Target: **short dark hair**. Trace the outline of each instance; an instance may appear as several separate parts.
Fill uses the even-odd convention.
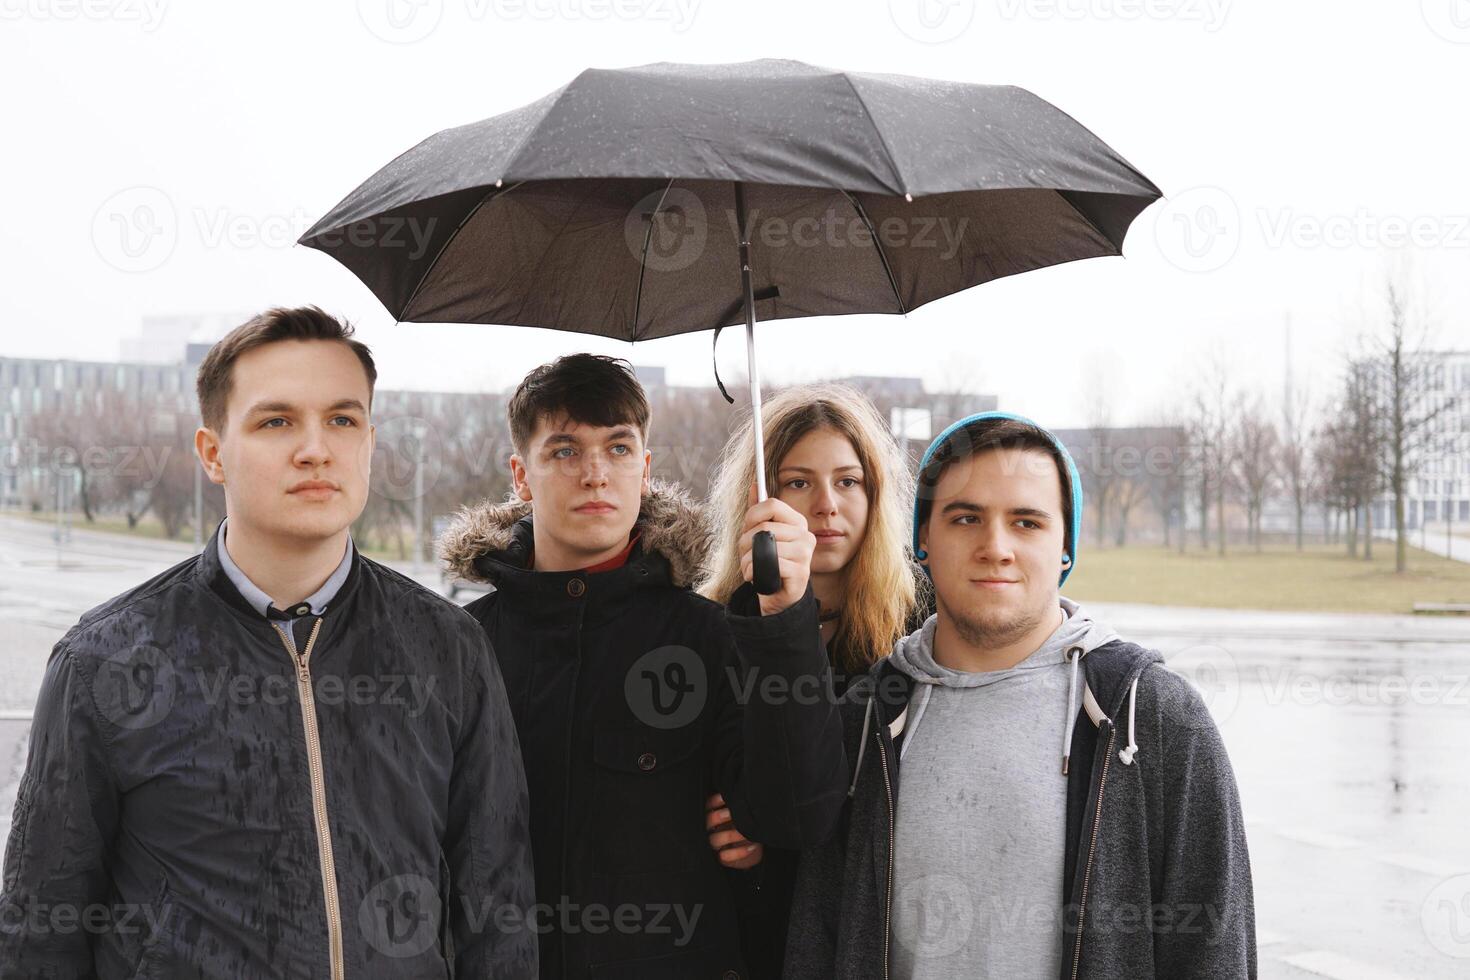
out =
[[[650,410],[646,395],[628,360],[579,352],[532,369],[521,382],[508,402],[507,415],[512,441],[518,453],[525,453],[540,421],[544,418],[559,420],[564,418],[580,424],[607,427],[623,424],[634,424],[646,441],[650,417]]]
[[[369,408],[377,374],[371,352],[365,344],[352,338],[354,330],[350,324],[326,313],[315,305],[295,308],[273,308],[259,314],[232,330],[209,350],[197,372],[196,388],[201,415],[205,426],[221,434],[227,415],[227,401],[232,389],[232,370],[237,360],[247,352],[274,342],[289,340],[315,340],[343,342],[356,354],[367,376],[369,391]]]
[[[1051,436],[1038,426],[1014,419],[1004,418],[979,419],[955,431],[934,452],[928,463],[918,474],[917,485],[916,531],[926,523],[932,510],[935,491],[944,473],[951,464],[995,450],[1006,449],[1035,450],[1046,454],[1054,461],[1059,475],[1064,524],[1064,535],[1070,543],[1073,503],[1071,482],[1067,461]]]

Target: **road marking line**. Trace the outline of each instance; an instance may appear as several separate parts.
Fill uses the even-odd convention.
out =
[[[1281,837],[1301,843],[1333,850],[1346,850],[1362,847],[1364,842],[1340,835],[1309,830],[1279,829],[1275,832]]]
[[[1386,864],[1443,878],[1447,878],[1470,871],[1470,866],[1463,864],[1453,864],[1404,852],[1390,852],[1382,854],[1373,855],[1373,859]]]
[[[1283,962],[1302,970],[1334,980],[1411,980],[1406,976],[1355,960],[1330,951],[1314,950],[1291,955],[1283,958]]]

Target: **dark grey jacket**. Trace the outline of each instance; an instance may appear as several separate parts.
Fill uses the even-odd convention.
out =
[[[1256,977],[1252,884],[1239,798],[1226,752],[1208,710],[1186,681],[1164,668],[1159,654],[1116,640],[1092,651],[1082,660],[1088,693],[1073,737],[1067,801],[1067,848],[1063,883],[1063,980],[1176,980]],[[856,762],[852,792],[836,838],[804,853],[799,870],[784,975],[789,980],[866,980],[888,977],[892,885],[892,830],[900,776],[897,750],[912,680],[884,661],[851,688],[842,708],[848,756]],[[1128,700],[1136,678],[1136,756],[1126,765],[1119,756],[1128,741]]]
[[[9,980],[147,978],[418,980],[451,976],[525,980],[538,972],[535,936],[518,925],[533,898],[526,788],[502,681],[478,624],[460,609],[389,569],[356,555],[348,578],[322,617],[304,619],[296,658],[279,632],[244,601],[219,566],[217,534],[205,551],[90,612],[57,643],[44,676],[6,856],[0,911],[0,976]]]

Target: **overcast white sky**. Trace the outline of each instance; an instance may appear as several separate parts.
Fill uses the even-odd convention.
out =
[[[1056,426],[1086,423],[1089,391],[1108,379],[1118,422],[1145,421],[1175,400],[1203,351],[1225,350],[1240,385],[1279,393],[1288,313],[1298,367],[1322,391],[1340,353],[1373,310],[1394,240],[1418,239],[1413,266],[1433,298],[1439,346],[1470,348],[1470,135],[1464,100],[1470,89],[1470,0],[1234,0],[360,0],[326,4],[160,0],[0,0],[0,45],[6,213],[0,228],[0,355],[113,359],[144,314],[220,313],[312,301],[352,319],[378,355],[382,386],[445,389],[503,388],[536,363],[571,349],[596,349],[667,367],[676,383],[711,384],[708,333],[631,347],[567,334],[473,325],[396,325],[355,277],[324,255],[291,244],[313,221],[382,164],[432,132],[524,105],[589,67],[784,57],[835,67],[1024,86],[1073,114],[1169,194],[1134,223],[1121,259],[1092,260],[1010,278],[929,305],[908,316],[786,321],[760,328],[765,378],[779,382],[853,374],[902,374],[998,394],[1002,405]],[[137,219],[149,207],[163,233],[131,257],[120,221]],[[726,380],[744,373],[739,330],[720,345]]]

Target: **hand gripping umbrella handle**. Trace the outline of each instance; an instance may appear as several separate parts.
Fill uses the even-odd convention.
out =
[[[782,586],[775,539],[769,531],[760,531],[755,534],[752,544],[752,562],[753,574],[752,581],[758,594],[769,595],[779,592]]]

